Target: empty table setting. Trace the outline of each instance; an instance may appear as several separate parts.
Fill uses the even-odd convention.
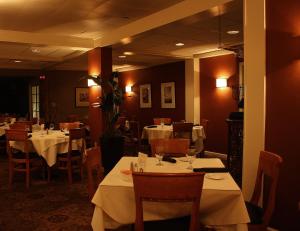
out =
[[[135,223],[135,198],[132,177],[127,171],[134,166],[140,165],[137,157],[123,157],[116,165],[100,184],[92,200],[95,206],[92,222],[93,231],[104,231],[105,228],[110,229],[114,229],[122,225],[131,224]],[[247,230],[247,225],[249,218],[242,193],[239,187],[228,172],[219,172],[217,173],[206,173],[204,179],[203,189],[200,201],[200,220],[202,224],[212,226],[217,230],[223,230],[242,231]],[[180,203],[144,202],[144,220],[149,221],[162,220],[185,216],[189,214],[191,208],[189,202]],[[187,173],[191,172],[187,157],[175,158],[177,163],[171,163],[163,161],[163,165],[157,165],[158,161],[155,157],[148,157],[143,165],[143,172],[172,173]],[[193,168],[198,170],[204,168],[225,168],[220,160],[215,158],[196,158],[192,163]]]
[[[30,146],[30,150],[36,152],[45,159],[49,167],[53,166],[56,162],[56,158],[58,153],[64,153],[68,152],[69,138],[68,134],[69,133],[58,130],[49,130],[48,132],[44,130],[39,130],[41,131],[36,131],[31,133],[27,133],[29,134]],[[21,144],[17,142],[13,142],[12,146],[17,149],[22,150],[22,144]],[[72,144],[74,149],[78,149],[78,147],[82,144],[76,143],[78,142],[73,142]]]
[[[148,139],[149,142],[154,139],[171,138],[173,137],[173,126],[171,125],[149,125],[151,126],[146,126],[143,128],[142,135],[141,139]],[[203,126],[193,126],[192,135],[192,141],[195,142],[196,147],[198,151],[202,151],[203,147],[203,141],[206,137]]]

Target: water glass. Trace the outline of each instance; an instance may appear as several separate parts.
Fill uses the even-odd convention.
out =
[[[157,146],[156,148],[156,152],[155,156],[158,160],[158,163],[155,165],[159,166],[163,166],[162,162],[161,162],[163,158],[163,150],[164,150],[163,146]]]
[[[187,159],[189,163],[188,167],[187,168],[187,169],[192,170],[193,170],[193,168],[192,164],[196,157],[196,150],[194,149],[188,149],[188,153],[186,155]]]

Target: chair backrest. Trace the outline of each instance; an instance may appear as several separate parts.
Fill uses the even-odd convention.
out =
[[[104,170],[102,166],[101,150],[99,146],[98,146],[90,148],[88,150],[87,148],[85,153],[86,155],[85,166],[86,164],[88,183],[88,191],[89,197],[91,200],[93,196],[98,186],[98,185],[103,178],[104,176]]]
[[[162,121],[164,124],[171,124],[172,123],[172,119],[170,118],[153,118],[154,125],[160,125]]]
[[[186,138],[191,140],[192,142],[192,135],[193,127],[193,123],[189,123],[177,122],[175,123],[173,123],[173,137],[176,138]]]
[[[282,158],[278,155],[277,154],[265,151],[261,151],[259,161],[256,180],[254,191],[250,202],[255,205],[258,205],[260,198],[264,176],[268,176],[271,180],[269,187],[269,191],[268,200],[265,204],[267,206],[264,208],[263,221],[264,225],[268,225],[272,215],[274,209],[275,203],[276,191],[279,174],[279,169],[282,162]]]
[[[201,119],[200,124],[203,128],[204,130],[205,135],[207,135],[207,130],[208,120],[206,119]]]
[[[59,123],[59,128],[62,129],[69,129],[67,130],[78,128],[80,127],[80,122],[76,121],[78,122],[67,122]]]
[[[85,134],[86,134],[84,129],[82,128],[74,128],[69,130],[69,153],[68,151],[69,157],[72,151],[72,143],[73,141],[77,141],[81,142],[81,147],[79,151],[83,154],[85,150],[86,146],[85,139]]]
[[[135,195],[136,207],[136,213],[135,230],[140,231],[144,230],[143,217],[143,201],[162,202],[172,202],[170,201],[184,202],[188,201],[192,202],[191,216],[190,225],[190,231],[194,231],[198,230],[199,224],[199,216],[200,198],[202,193],[204,173],[201,172],[197,173],[145,173],[133,172],[133,182]],[[145,185],[151,185],[151,187],[145,187]]]
[[[13,129],[17,129],[21,130],[19,129],[23,130],[32,131],[32,121],[17,121],[9,126],[11,127],[9,128]]]
[[[177,138],[179,139],[154,139],[150,141],[151,146],[151,150],[152,156],[156,156],[154,155],[158,153],[158,151],[163,151],[163,153],[171,156],[176,157],[185,156],[188,152],[190,141],[189,139]]]
[[[12,147],[10,142],[13,141],[11,142],[15,141],[23,143],[23,148],[24,148],[23,152],[25,153],[25,158],[29,158],[29,148],[28,133],[27,131],[19,129],[6,129],[5,132],[6,137],[7,151],[10,159],[12,156],[13,147]]]

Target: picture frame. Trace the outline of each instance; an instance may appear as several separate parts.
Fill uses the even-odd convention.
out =
[[[140,85],[140,108],[150,108],[152,107],[151,94],[151,84],[142,84],[144,85]]]
[[[87,87],[76,87],[75,90],[75,106],[78,107],[88,107],[89,105],[89,88]]]
[[[161,108],[174,108],[176,107],[175,100],[175,82],[168,82],[166,83],[161,83]]]

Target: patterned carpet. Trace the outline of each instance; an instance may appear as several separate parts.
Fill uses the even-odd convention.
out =
[[[0,159],[0,231],[87,231],[91,231],[90,223],[92,217],[93,209],[88,197],[85,178],[81,182],[78,178],[70,187],[67,183],[67,176],[62,172],[58,172],[54,175],[51,183],[47,183],[41,176],[41,172],[37,172],[33,177],[32,184],[29,190],[26,190],[25,183],[24,174],[18,174],[15,178],[12,190],[8,190],[8,173],[7,160],[5,156],[1,154]]]

